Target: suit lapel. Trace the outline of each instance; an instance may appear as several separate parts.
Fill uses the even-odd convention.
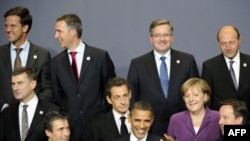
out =
[[[46,110],[42,102],[39,100],[37,106],[32,122],[30,128],[28,132],[27,137],[27,139],[36,128],[40,122],[43,122],[43,117],[46,115],[44,115],[46,112]]]
[[[109,132],[114,134],[115,135],[120,135],[119,131],[118,130],[118,126],[117,128],[113,113],[111,112],[110,111],[106,117],[107,122],[106,123],[108,124],[106,124],[109,130]]]
[[[30,45],[27,61],[26,66],[31,68],[35,68],[32,66],[34,66],[38,57],[42,57],[43,56],[38,56],[37,52],[36,54],[37,50],[38,49],[34,48],[34,46],[31,42]]]
[[[3,47],[3,52],[5,53],[2,54],[2,58],[5,63],[3,63],[4,67],[6,71],[5,73],[10,77],[7,78],[11,78],[12,67],[11,58],[10,48],[10,44],[7,44],[7,45]]]
[[[16,131],[16,135],[18,135],[17,139],[18,137],[20,141],[21,139],[20,129],[19,118],[19,102],[18,102],[14,105],[12,106],[16,106],[15,107],[13,111],[13,114],[11,115],[14,115],[15,120],[13,120],[14,124],[14,127],[17,127],[19,128],[16,128],[15,133]]]
[[[80,75],[79,82],[80,83],[84,76],[86,72],[88,67],[91,63],[91,62],[95,61],[95,59],[92,55],[92,51],[91,50],[87,44],[85,44],[85,49],[83,58],[82,62],[82,66]]]
[[[228,68],[227,63],[223,55],[221,54],[219,57],[217,63],[218,61],[218,66],[222,66],[217,68],[219,69],[219,73],[223,76],[224,76],[225,80],[225,82],[229,82],[231,86],[232,87],[234,88],[235,87],[232,79]]]
[[[246,73],[250,71],[248,68],[248,64],[249,65],[247,60],[244,54],[240,53],[240,66],[239,67],[240,71],[239,82],[238,87],[239,85],[238,90],[240,90],[240,85],[241,87],[244,82],[246,78]]]

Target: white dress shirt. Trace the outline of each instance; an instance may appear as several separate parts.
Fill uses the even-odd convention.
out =
[[[129,133],[130,133],[131,129],[131,125],[128,121],[128,116],[130,112],[128,110],[125,115],[121,115],[113,109],[112,108],[112,113],[113,113],[116,124],[118,129],[119,133],[121,133],[120,129],[121,125],[121,121],[120,117],[122,116],[126,117],[125,122],[126,125]]]

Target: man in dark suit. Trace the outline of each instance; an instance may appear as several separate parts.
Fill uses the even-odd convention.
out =
[[[70,132],[68,118],[67,116],[61,113],[55,111],[51,111],[53,112],[50,112],[45,116],[44,123],[45,132],[47,137],[48,137],[48,141],[69,141],[70,136]]]
[[[108,103],[112,105],[113,109],[107,113],[93,120],[91,128],[91,141],[115,141],[113,140],[120,138],[122,135],[121,130],[122,120],[121,122],[121,117],[125,117],[125,124],[129,134],[130,130],[130,124],[127,119],[128,118],[131,95],[131,93],[127,82],[124,78],[118,77],[114,77],[107,82],[106,87],[106,91],[107,95],[106,98],[108,102]]]
[[[244,54],[239,51],[241,40],[240,34],[237,28],[229,25],[230,26],[224,26],[218,31],[217,36],[218,43],[222,53],[217,56],[207,60],[203,64],[202,73],[201,77],[206,80],[210,87],[212,92],[210,107],[213,109],[218,110],[220,105],[221,101],[232,98],[244,101],[246,104],[249,111],[250,109],[250,55]],[[234,70],[233,77],[231,75],[230,70]],[[232,68],[230,62],[233,61]]]
[[[3,113],[1,119],[1,127],[0,140],[3,141],[43,141],[47,140],[44,130],[44,126],[43,121],[46,114],[51,111],[58,111],[59,107],[55,105],[42,100],[37,97],[34,90],[36,86],[36,82],[35,74],[31,68],[25,67],[16,68],[12,74],[12,85],[14,96],[18,101],[7,108],[3,110]],[[23,115],[24,109],[24,105],[26,108],[26,118]],[[26,124],[26,128],[22,127]]]
[[[153,51],[134,59],[132,59],[129,70],[127,78],[131,88],[132,92],[132,103],[136,101],[141,100],[148,102],[152,105],[155,118],[152,127],[152,132],[157,134],[161,136],[166,132],[168,125],[169,120],[172,114],[184,110],[185,106],[180,92],[181,85],[188,79],[192,77],[199,77],[199,73],[197,67],[196,62],[193,55],[178,51],[170,48],[173,42],[173,27],[169,21],[165,19],[157,19],[151,23],[150,28],[150,41],[153,46]],[[166,64],[168,74],[161,78],[167,79],[161,87],[160,70],[162,61],[161,61],[160,57],[166,57],[164,64]],[[168,85],[168,89],[164,87]]]
[[[52,101],[52,91],[50,77],[50,68],[49,70],[50,58],[51,58],[49,52],[42,48],[34,44],[27,39],[28,33],[30,31],[32,24],[32,17],[30,14],[28,9],[23,7],[14,7],[6,12],[4,16],[5,18],[5,30],[7,38],[10,43],[0,46],[0,62],[0,77],[0,78],[5,81],[0,83],[0,110],[2,110],[11,104],[15,101],[11,87],[11,74],[14,69],[15,60],[17,56],[16,49],[20,48],[22,49],[19,54],[21,61],[20,66],[24,66],[32,68],[35,72],[37,76],[37,85],[35,91],[38,97],[44,100],[48,101]]]
[[[68,114],[71,128],[71,141],[88,141],[89,131],[89,126],[93,118],[98,116],[106,112],[108,105],[105,99],[105,85],[109,79],[115,77],[115,72],[113,63],[107,51],[93,47],[92,47],[81,41],[82,30],[82,26],[80,18],[74,14],[65,14],[58,18],[55,25],[55,37],[59,42],[61,47],[66,49],[60,53],[53,58],[51,66],[53,92],[56,104],[58,104],[62,110]]]
[[[159,141],[163,138],[162,137],[151,133],[149,133],[149,131],[153,122],[154,118],[151,105],[149,103],[142,101],[137,101],[133,106],[129,115],[128,119],[131,124],[131,134],[129,135],[127,135],[116,140],[117,141],[139,141],[137,140],[146,141]]]

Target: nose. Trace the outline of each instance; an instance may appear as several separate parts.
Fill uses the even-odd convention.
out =
[[[140,126],[138,127],[143,128],[145,127],[145,123],[142,121],[141,123],[140,121]]]
[[[65,136],[70,136],[70,130],[69,129],[65,129],[63,133]]]

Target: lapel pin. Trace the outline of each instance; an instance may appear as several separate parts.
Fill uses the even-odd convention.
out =
[[[179,64],[180,64],[180,60],[176,60],[176,63]]]
[[[91,57],[89,56],[85,59],[88,61],[92,60],[91,59]]]
[[[35,55],[34,54],[33,59],[37,59],[37,55]]]
[[[42,115],[43,113],[43,111],[40,111],[39,114]]]
[[[247,63],[243,63],[243,66],[246,67],[247,67]]]

